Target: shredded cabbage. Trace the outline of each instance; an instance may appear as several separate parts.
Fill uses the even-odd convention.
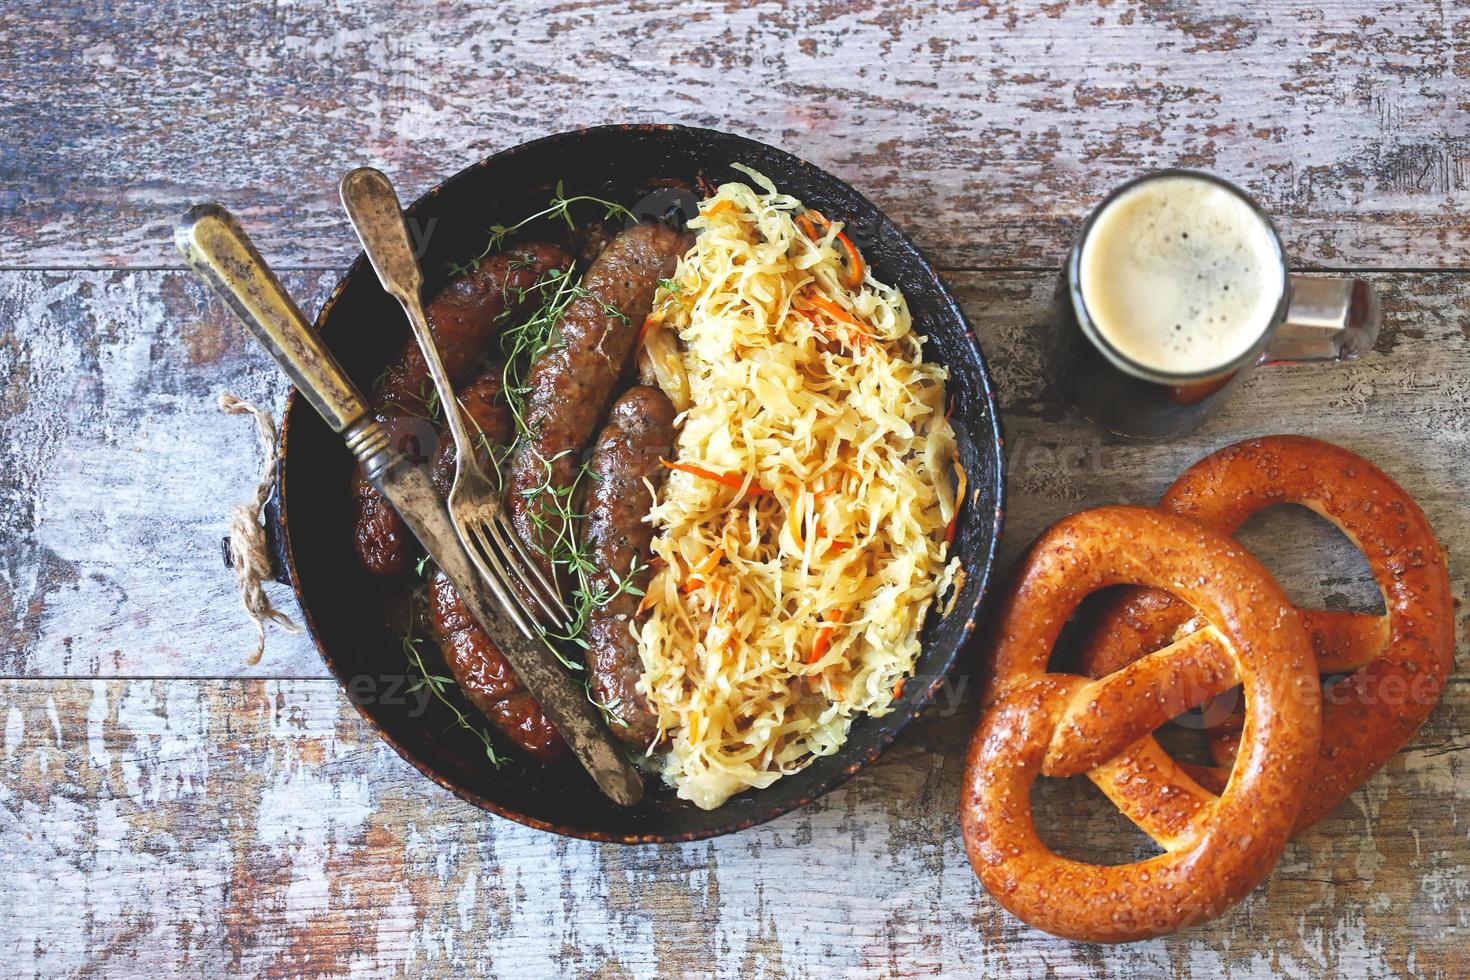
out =
[[[644,601],[647,618],[634,625],[644,669],[638,686],[659,718],[664,777],[682,797],[710,810],[745,788],[762,787],[840,749],[857,714],[885,715],[920,652],[919,633],[930,605],[953,584],[960,563],[949,557],[945,531],[957,508],[951,472],[956,442],[945,415],[944,368],[921,361],[922,337],[914,333],[904,296],[866,271],[856,289],[837,223],[798,221],[804,206],[749,170],[757,189],[739,181],[721,185],[690,224],[699,236],[658,298],[680,340],[688,389],[671,471],[652,511],[657,571]]]

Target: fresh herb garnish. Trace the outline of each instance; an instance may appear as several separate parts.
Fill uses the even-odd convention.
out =
[[[602,714],[605,723],[611,727],[628,727],[627,722],[615,713],[622,703],[622,698],[614,698],[605,703],[597,699],[592,689],[592,679],[589,675],[586,682],[586,697]]]
[[[555,648],[558,642],[588,647],[582,636],[592,612],[626,591],[642,595],[631,582],[643,568],[636,567],[613,588],[594,588],[591,582],[596,570],[587,540],[578,530],[586,516],[574,506],[586,480],[593,478],[588,462],[583,462],[565,487],[554,486],[555,463],[570,454],[570,450],[550,459],[536,458],[542,476],[537,484],[522,491],[531,527],[529,546],[567,573],[573,585],[567,603],[574,616],[561,632],[545,631],[549,645]],[[575,299],[592,296],[574,280],[574,269],[549,271],[527,290],[540,292],[540,305],[524,322],[502,333],[502,350],[506,357],[502,389],[513,418],[517,441],[533,447],[533,423],[527,410],[530,365],[559,342],[559,325],[564,312]],[[630,322],[624,313],[603,302],[603,313]],[[580,668],[557,653],[562,662]]]
[[[431,672],[424,662],[420,646],[422,639],[416,635],[417,613],[422,597],[422,586],[412,597],[405,631],[401,639],[402,649],[412,669],[419,675],[407,689],[408,694],[427,688],[441,704],[451,712],[458,726],[476,736],[483,746],[487,758],[498,770],[507,760],[496,751],[492,737],[486,728],[473,724],[468,714],[448,697],[448,688],[453,682],[452,678]]]
[[[568,197],[564,193],[563,182],[558,181],[554,195],[546,208],[510,226],[498,224],[492,225],[489,230],[489,238],[484,249],[465,264],[451,263],[450,272],[455,275],[478,269],[481,261],[500,248],[507,237],[514,234],[529,224],[541,218],[561,219],[565,221],[569,230],[576,227],[570,211],[573,205],[583,202],[599,205],[604,209],[606,220],[620,215],[635,221],[636,217],[631,211],[619,204],[590,195],[579,195]]]
[[[399,414],[413,416],[437,426],[441,416],[441,408],[437,391],[429,379],[422,380],[418,394],[410,396],[420,404],[418,410],[396,399],[385,399],[384,405],[393,407]]]

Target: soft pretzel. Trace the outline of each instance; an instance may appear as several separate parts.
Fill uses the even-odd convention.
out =
[[[1363,551],[1385,598],[1386,616],[1298,609],[1297,614],[1311,640],[1320,674],[1351,674],[1324,690],[1320,757],[1306,786],[1297,829],[1306,827],[1332,809],[1378,769],[1414,734],[1437,702],[1454,658],[1454,613],[1445,557],[1423,513],[1406,492],[1374,465],[1340,447],[1302,436],[1276,436],[1239,443],[1209,456],[1184,473],[1165,494],[1159,506],[1228,535],[1263,507],[1287,502],[1305,505],[1334,523]],[[1083,645],[1081,672],[1096,677],[1115,671],[1183,635],[1178,645],[1217,648],[1219,636],[1195,621],[1190,605],[1162,591],[1135,589],[1115,601]],[[1211,746],[1220,767],[1189,770],[1203,784],[1217,789],[1229,779],[1239,714],[1211,733]],[[1208,654],[1221,669],[1227,665],[1216,650]]]
[[[962,801],[962,824],[969,860],[983,883],[1006,908],[1030,924],[1069,939],[1118,943],[1153,936],[1215,917],[1248,893],[1273,866],[1289,836],[1303,801],[1299,789],[1316,761],[1320,716],[1315,661],[1288,599],[1263,566],[1229,538],[1181,517],[1137,507],[1105,507],[1066,517],[1043,534],[1027,554],[996,621],[987,707],[969,748]],[[1227,642],[1166,649],[1099,679],[1046,672],[1049,655],[1064,624],[1083,597],[1098,589],[1124,583],[1166,588],[1181,595]],[[1126,865],[1099,865],[1067,859],[1049,850],[1036,833],[1030,801],[1031,785],[1038,775],[1066,776],[1085,773],[1166,850],[1159,856]],[[1225,691],[1240,678],[1248,707],[1236,775],[1218,798],[1196,784],[1147,734],[1178,710],[1177,703]]]

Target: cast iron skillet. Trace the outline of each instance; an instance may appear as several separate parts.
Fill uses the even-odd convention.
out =
[[[343,445],[296,392],[289,398],[282,430],[279,493],[285,564],[312,635],[326,663],[367,721],[411,764],[459,797],[517,822],[568,836],[629,843],[693,840],[741,830],[800,807],[841,783],[879,756],[939,688],[972,631],[996,553],[1003,512],[1002,441],[991,382],[974,336],[952,295],[909,239],[863,196],[834,176],[779,149],[726,133],[678,126],[606,126],[550,136],[503,151],[447,179],[408,208],[411,228],[427,242],[423,261],[429,295],[447,278],[449,264],[480,252],[490,225],[514,223],[546,206],[560,180],[567,195],[590,193],[656,217],[681,206],[689,217],[695,198],[685,188],[743,177],[730,164],[746,164],[833,219],[842,219],[879,279],[902,287],[920,333],[930,337],[925,356],[950,368],[948,388],[971,492],[954,541],[966,568],[966,580],[949,616],[929,618],[917,672],[891,715],[855,722],[845,748],[763,791],[741,794],[714,811],[703,811],[677,799],[654,778],[642,804],[625,810],[604,799],[580,769],[545,770],[506,749],[511,761],[499,770],[488,764],[479,741],[453,724],[447,708],[404,693],[406,664],[399,639],[385,627],[380,607],[381,584],[360,569],[351,543],[348,492],[351,457]],[[363,391],[408,333],[400,311],[360,255],[321,310],[315,325]]]

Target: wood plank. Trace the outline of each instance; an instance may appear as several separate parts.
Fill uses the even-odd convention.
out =
[[[0,23],[0,265],[10,267],[177,266],[169,229],[188,203],[217,198],[243,214],[268,256],[282,265],[344,264],[353,243],[336,201],[336,180],[350,165],[376,163],[412,194],[501,147],[559,130],[608,122],[673,121],[737,131],[783,146],[845,176],[903,223],[947,267],[1036,267],[1057,262],[1078,219],[1110,188],[1143,170],[1170,165],[1201,166],[1238,180],[1267,202],[1299,263],[1317,266],[1463,264],[1469,241],[1470,105],[1462,94],[1470,63],[1470,21],[1462,8],[1404,0],[1372,5],[1333,0],[1304,7],[1001,2],[955,8],[929,0],[894,7],[875,2],[735,4],[693,0],[670,10],[592,2],[454,9],[435,3],[253,4],[193,7],[122,0],[52,18],[31,2],[5,4]]]
[[[280,407],[286,383],[225,309],[186,274],[170,272],[0,273],[0,320],[15,327],[0,345],[0,375],[8,375],[0,423],[0,630],[0,676],[223,676],[324,677],[324,669],[307,638],[272,631],[265,660],[250,669],[242,665],[255,637],[239,606],[217,548],[230,504],[248,496],[260,464],[248,422],[219,415],[213,401],[223,388]],[[1341,443],[1378,462],[1416,496],[1449,551],[1455,592],[1463,602],[1470,593],[1470,493],[1462,477],[1470,436],[1470,274],[1397,274],[1372,277],[1384,291],[1388,322],[1377,351],[1354,365],[1274,368],[1258,372],[1220,418],[1194,437],[1164,447],[1115,444],[1064,416],[1047,400],[1037,347],[1052,279],[1042,274],[960,273],[949,277],[976,326],[999,386],[1010,459],[1010,496],[1003,562],[1007,563],[1047,524],[1080,508],[1111,502],[1150,503],[1189,463],[1236,439],[1284,430],[1304,432]],[[1249,525],[1243,535],[1301,602],[1361,607],[1374,601],[1363,560],[1344,540],[1299,514],[1271,512]],[[288,275],[287,285],[313,309],[331,287],[331,273]],[[273,596],[291,607],[289,590],[273,585]]]
[[[23,681],[0,682],[5,761],[0,766],[0,840],[7,858],[11,914],[0,928],[0,954],[16,975],[411,974],[745,976],[973,974],[1031,976],[1172,975],[1205,980],[1287,974],[1329,977],[1463,977],[1468,969],[1470,772],[1464,764],[1470,718],[1470,684],[1459,680],[1411,747],[1333,814],[1291,845],[1267,883],[1225,919],[1159,941],[1109,948],[1062,942],[1019,925],[981,890],[964,856],[956,817],[964,741],[974,721],[968,710],[921,725],[875,767],[807,809],[738,835],[690,845],[629,848],[564,840],[485,815],[434,787],[374,739],[328,681]],[[1145,853],[1140,837],[1080,780],[1048,785],[1036,795],[1048,836],[1081,855],[1125,857]]]
[[[283,377],[228,311],[187,273],[11,273],[0,276],[0,321],[10,326],[0,343],[0,447],[0,672],[45,676],[235,674],[251,644],[230,571],[222,563],[220,544],[231,503],[250,498],[261,465],[251,421],[221,415],[215,402],[222,389],[275,407],[278,419],[287,390]],[[280,634],[272,639],[271,671],[321,675],[322,667],[307,638]],[[286,287],[315,309],[336,277],[324,273],[288,274]],[[289,588],[271,586],[277,600],[292,604]]]

